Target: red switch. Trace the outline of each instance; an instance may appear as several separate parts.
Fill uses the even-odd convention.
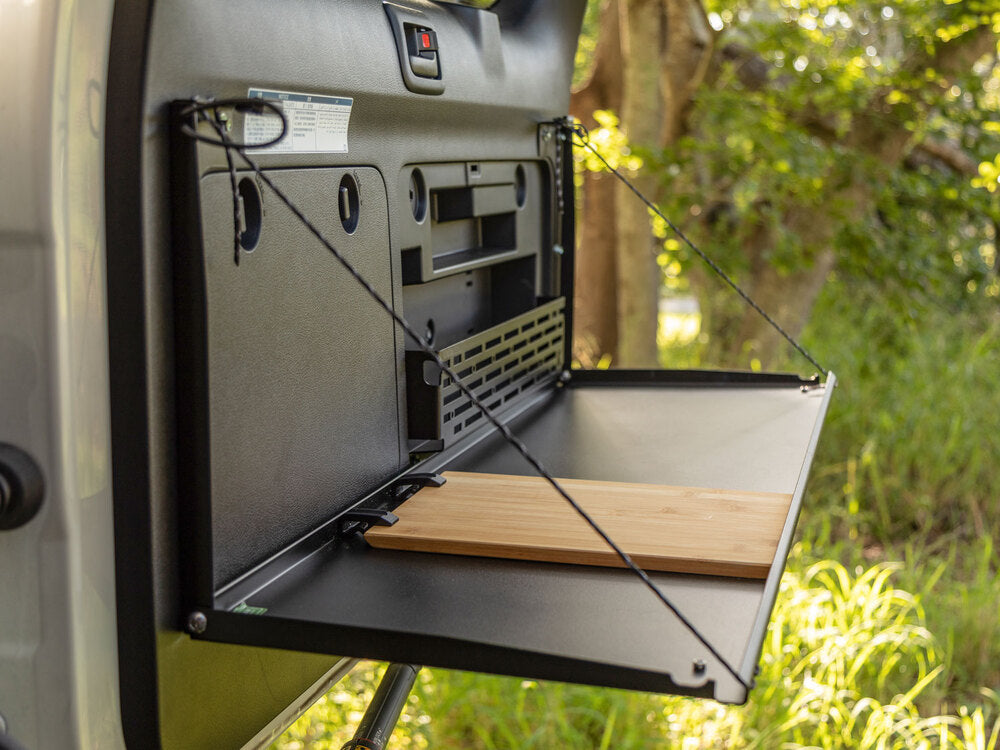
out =
[[[424,28],[410,28],[408,36],[411,53],[426,57],[431,56],[427,53],[432,53],[438,51],[438,43],[436,34],[432,29]]]

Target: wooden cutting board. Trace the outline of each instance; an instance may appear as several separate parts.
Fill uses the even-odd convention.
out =
[[[736,491],[613,482],[559,479],[563,487],[643,569],[754,578],[767,577],[791,502],[791,494]],[[374,527],[364,534],[371,545],[380,548],[605,566],[624,567],[619,558],[553,488],[542,477],[448,472],[442,488],[423,488],[395,510],[400,520],[392,527]]]

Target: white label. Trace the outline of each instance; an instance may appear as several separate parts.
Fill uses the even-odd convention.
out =
[[[282,123],[272,112],[261,115],[247,114],[245,118],[243,142],[249,145],[248,153],[344,153],[348,151],[347,135],[353,99],[301,93],[264,90],[252,88],[247,92],[249,98],[271,101],[278,103],[287,118],[287,130],[284,137],[275,145],[262,149],[253,149],[254,144],[266,143],[279,135]]]

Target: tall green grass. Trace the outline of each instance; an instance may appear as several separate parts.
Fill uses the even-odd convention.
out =
[[[842,499],[841,512],[863,513],[866,533],[885,544],[918,535],[929,540],[944,536],[967,540],[998,531],[1000,519],[996,511],[1000,485],[1000,308],[990,301],[955,310],[926,306],[904,315],[880,302],[877,290],[834,284],[825,292],[814,315],[808,338],[817,355],[839,374],[841,385],[830,411],[811,490]]]
[[[877,564],[854,574],[838,562],[824,561],[805,566],[798,549],[783,579],[776,609],[765,642],[760,674],[747,706],[731,707],[707,701],[438,670],[423,670],[394,739],[393,748],[417,748],[494,750],[544,748],[619,750],[739,748],[959,748],[997,750],[1000,722],[991,724],[983,708],[958,709],[954,715],[922,714],[918,699],[944,672],[940,649],[927,626],[919,598],[893,585],[899,565]],[[365,702],[371,697],[383,667],[368,663],[332,691],[277,742],[275,748],[338,748],[347,740]]]
[[[841,383],[824,430],[800,524],[800,535],[814,552],[855,565],[881,560],[902,560],[899,583],[918,594],[927,610],[927,624],[939,638],[946,672],[924,696],[946,712],[960,702],[981,701],[981,688],[1000,689],[1000,557],[994,543],[1000,528],[1000,309],[993,300],[972,300],[955,310],[931,304],[913,305],[906,314],[886,304],[874,287],[833,283],[824,291],[807,334],[808,345],[838,374]]]

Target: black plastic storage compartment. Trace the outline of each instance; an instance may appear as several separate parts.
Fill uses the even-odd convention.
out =
[[[551,191],[545,166],[537,161],[509,162],[486,162],[411,164],[401,171],[398,187],[399,195],[409,203],[412,222],[406,216],[401,223],[402,281],[406,286],[506,260],[539,254],[545,246],[546,206]]]
[[[512,410],[533,392],[553,382],[561,371],[565,337],[564,298],[556,299],[437,352],[443,361],[454,370],[460,381],[497,416]],[[434,449],[450,445],[465,432],[475,428],[484,415],[448,376],[444,374],[429,355],[418,349],[406,353],[408,431],[411,441],[441,441]]]
[[[744,702],[747,691],[631,573],[619,569],[371,549],[358,533],[337,539],[335,522],[219,596],[204,637],[302,650],[333,651],[373,658],[635,689],[710,697],[727,702]],[[575,371],[570,378],[542,389],[505,416],[514,430],[556,476],[791,493],[793,498],[769,577],[761,580],[658,573],[651,577],[747,682],[751,682],[791,540],[811,459],[835,379],[820,384],[790,376],[696,372]],[[453,470],[527,474],[530,467],[491,429],[485,428],[413,468],[417,473]],[[392,507],[407,495],[384,490],[369,497],[366,505]]]
[[[271,174],[371,282],[418,328],[460,379],[559,477],[780,493],[792,498],[766,580],[655,572],[651,578],[738,674],[739,680],[631,573],[621,569],[373,549],[360,534],[372,511],[392,510],[420,486],[421,476],[451,470],[526,475],[531,469],[424,352],[405,348],[387,316],[268,191],[262,191],[262,220],[255,248],[234,261],[229,176],[182,162],[207,155],[185,144],[176,170],[188,187],[175,207],[180,234],[174,259],[178,349],[178,448],[190,485],[181,484],[189,528],[184,596],[199,639],[717,698],[730,703],[746,700],[795,525],[815,445],[835,380],[755,373],[567,370],[573,252],[557,252],[554,236],[572,248],[573,213],[530,233],[547,239],[543,253],[529,245],[421,280],[396,286],[385,189],[378,171],[364,166],[271,169]],[[349,230],[332,208],[346,174],[359,185],[359,221]],[[398,194],[394,208],[414,212],[410,195]],[[563,190],[572,188],[572,174],[563,170]]]

